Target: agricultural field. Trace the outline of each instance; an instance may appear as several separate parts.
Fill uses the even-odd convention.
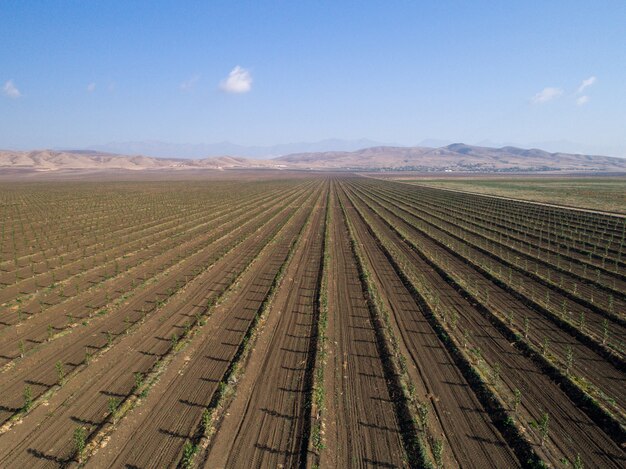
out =
[[[428,177],[410,178],[400,176],[396,178],[428,186],[525,200],[571,207],[575,207],[626,214],[626,176],[604,176],[590,175],[586,177],[558,176],[552,175],[539,177],[526,175],[514,177],[516,178],[490,175],[479,177],[432,178]]]
[[[326,172],[228,171],[209,176],[142,179],[2,182],[0,194],[0,467],[237,468],[241,467],[626,468],[626,216],[521,201],[522,194],[507,194],[508,199],[439,188],[429,184]],[[452,183],[443,187],[478,192]]]

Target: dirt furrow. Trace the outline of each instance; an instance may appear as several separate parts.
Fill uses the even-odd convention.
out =
[[[318,313],[317,304],[321,266],[326,194],[324,193],[298,248],[286,271],[284,281],[277,293],[268,314],[268,318],[247,364],[243,379],[238,385],[235,399],[226,410],[226,415],[205,457],[205,468],[233,467],[302,467],[306,461],[308,415],[307,411],[310,400],[311,355],[314,351],[316,322]]]
[[[620,317],[626,313],[626,304],[623,300],[624,295],[623,288],[626,284],[617,279],[606,285],[599,283],[595,278],[591,280],[576,274],[576,268],[568,270],[564,267],[558,267],[560,260],[538,252],[539,259],[528,253],[516,249],[507,244],[469,228],[459,221],[459,217],[439,216],[432,215],[440,209],[428,204],[407,203],[399,199],[397,194],[385,190],[375,192],[398,207],[427,222],[437,226],[452,236],[474,246],[489,256],[496,257],[510,269],[512,268],[521,273],[593,311],[606,316],[619,323],[625,324],[624,319]]]
[[[57,404],[56,413],[44,415],[41,424],[42,414],[29,414],[23,423],[0,437],[0,453],[5,464],[29,461],[33,464],[51,459],[60,462],[67,462],[75,455],[70,435],[76,426],[83,426],[89,430],[87,435],[100,430],[111,422],[110,398],[119,399],[118,404],[132,396],[136,385],[136,375],[145,376],[168,354],[177,348],[172,338],[173,333],[182,338],[185,330],[206,315],[214,301],[224,292],[257,255],[266,242],[272,238],[293,212],[293,208],[284,208],[281,217],[276,219],[274,223],[267,223],[238,248],[223,257],[181,295],[152,315],[131,336],[126,336],[107,353],[95,362],[97,366],[88,367],[74,378],[71,386],[67,383],[54,398]],[[15,446],[15,438],[22,442]],[[43,405],[35,409],[43,411]]]
[[[89,463],[98,466],[151,467],[155,460],[165,467],[174,467],[182,456],[184,444],[193,440],[203,414],[214,398],[225,390],[224,376],[230,370],[240,351],[244,340],[249,336],[267,297],[310,213],[314,199],[310,198],[305,204],[298,204],[299,210],[279,234],[277,238],[269,244],[251,268],[237,283],[237,289],[217,308],[204,329],[211,330],[194,341],[198,344],[193,351],[186,352],[186,365],[172,368],[177,371],[163,377],[151,393],[139,413],[130,415],[122,423],[122,428],[112,434],[106,448],[97,452]],[[259,248],[267,245],[263,242]]]
[[[409,263],[399,260],[398,264],[404,266],[408,278],[414,278],[416,290],[420,291],[434,309],[444,310],[447,318],[454,318],[454,328],[450,327],[447,331],[458,337],[459,343],[467,342],[469,350],[467,354],[476,365],[485,369],[495,377],[495,388],[505,402],[513,402],[516,388],[520,390],[522,395],[517,414],[531,440],[535,442],[535,449],[545,460],[558,465],[563,457],[572,462],[579,452],[586,466],[620,467],[624,462],[624,451],[590,419],[544,372],[538,365],[515,347],[506,336],[485,317],[479,308],[465,297],[428,262],[428,255],[421,252],[419,242],[405,243],[396,231],[387,229],[386,233],[389,240]],[[540,446],[541,435],[536,426],[546,412],[549,416],[549,432],[545,435],[546,443]],[[386,224],[372,211],[371,220],[382,230]]]
[[[243,225],[254,217],[257,211],[266,209],[272,203],[284,199],[276,196],[270,203],[255,207],[254,212],[246,206],[241,210],[231,210],[230,216],[225,219],[221,216],[207,228],[206,232],[186,241],[177,237],[167,250],[147,258],[132,270],[124,272],[104,284],[97,286],[86,295],[73,296],[61,304],[49,308],[31,317],[25,322],[16,327],[14,331],[1,331],[5,334],[0,345],[0,365],[4,365],[14,359],[28,353],[34,347],[43,347],[56,337],[74,328],[102,311],[112,309],[121,298],[130,296],[143,285],[146,272],[159,272],[200,251],[233,229]]]
[[[508,205],[482,204],[480,198],[469,196],[458,198],[447,197],[445,190],[419,187],[405,195],[418,203],[422,198],[437,207],[434,211],[439,211],[441,207],[451,206],[450,214],[455,213],[455,209],[462,209],[461,219],[469,216],[489,226],[493,226],[525,244],[530,243],[539,256],[542,249],[579,263],[602,270],[609,278],[616,276],[624,280],[624,276],[611,266],[610,270],[605,264],[606,257],[596,253],[606,248],[592,244],[603,238],[603,231],[594,231],[594,225],[598,220],[588,219],[578,225],[581,229],[576,238],[555,236],[556,231],[572,229],[572,220],[564,219],[572,213],[564,208],[559,211],[558,221],[553,221],[546,229],[546,216],[541,212],[528,211],[530,205],[526,204],[525,214],[516,216]],[[622,229],[617,229],[611,233],[611,238],[623,239],[624,233],[624,219],[619,219],[614,222],[622,225]],[[406,186],[393,185],[402,193]],[[531,227],[536,224],[541,228],[537,231]],[[615,243],[614,249],[619,249],[619,243]],[[617,251],[613,250],[611,256],[617,255]],[[587,249],[584,245],[588,245],[592,249]]]
[[[532,341],[538,349],[547,343],[552,357],[563,367],[569,366],[570,370],[573,374],[589,381],[599,389],[598,393],[591,393],[611,408],[623,415],[626,403],[626,390],[624,374],[602,356],[584,342],[579,341],[576,335],[556,327],[553,320],[536,311],[518,298],[493,283],[483,275],[466,264],[460,259],[446,254],[446,248],[441,249],[413,223],[401,219],[383,205],[376,205],[375,201],[369,200],[397,226],[402,226],[419,238],[419,244],[429,246],[432,251],[446,258],[438,260],[447,272],[465,272],[464,283],[480,291],[481,298],[486,304],[490,305],[518,331]],[[568,364],[568,355],[573,355],[572,361]]]
[[[330,257],[328,276],[328,359],[325,375],[325,391],[327,403],[324,440],[327,447],[321,452],[320,467],[366,467],[372,465],[391,467],[404,467],[408,462],[403,446],[399,424],[387,385],[368,306],[359,277],[358,269],[350,246],[348,230],[334,190],[330,204],[333,223],[331,232]]]
[[[487,411],[479,400],[428,322],[425,313],[406,288],[368,230],[365,224],[349,201],[345,199],[346,207],[355,226],[359,242],[362,246],[372,267],[371,272],[380,287],[380,292],[392,317],[396,336],[401,338],[404,355],[410,359],[408,370],[418,401],[432,409],[434,417],[429,426],[431,435],[444,435],[447,458],[446,467],[512,467],[520,465],[516,457],[494,425]]]
[[[87,364],[88,353],[93,354],[106,349],[131,326],[160,309],[161,304],[188,281],[246,239],[253,241],[258,235],[253,233],[271,221],[278,222],[286,216],[283,209],[273,207],[268,213],[260,213],[246,225],[242,225],[207,247],[200,255],[192,256],[163,278],[157,278],[155,282],[149,282],[147,289],[140,294],[133,297],[118,310],[109,313],[88,324],[84,330],[79,330],[79,335],[71,334],[62,337],[46,347],[42,356],[32,353],[14,367],[2,373],[3,379],[0,385],[0,397],[5,400],[0,409],[3,422],[20,410],[23,401],[22,394],[25,386],[30,386],[33,399],[57,385],[58,381],[58,374],[54,363],[62,363],[66,374]],[[305,197],[306,193],[300,193],[299,198]]]

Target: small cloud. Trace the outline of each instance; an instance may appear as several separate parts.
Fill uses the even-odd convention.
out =
[[[563,94],[563,90],[559,88],[551,87],[546,87],[540,92],[535,95],[531,98],[532,103],[537,104],[541,104],[557,98]]]
[[[87,88],[86,88],[89,93],[92,93],[96,88],[96,83],[92,82],[87,85]]]
[[[192,89],[199,80],[200,79],[200,75],[195,73],[192,77],[187,80],[183,81],[180,85],[180,89],[183,91],[188,91]]]
[[[13,80],[9,80],[4,84],[3,89],[3,93],[7,96],[15,99],[21,97],[22,95],[18,88],[17,88],[13,82]]]
[[[230,93],[236,93],[240,94],[249,92],[251,90],[252,78],[249,71],[237,65],[229,74],[228,77],[220,82],[220,88],[224,91]]]
[[[587,79],[583,80],[577,90],[577,93],[582,93],[584,89],[594,84],[596,80],[596,76],[592,76]]]
[[[589,96],[585,95],[581,96],[576,99],[576,104],[579,106],[581,106],[585,104],[589,101]]]

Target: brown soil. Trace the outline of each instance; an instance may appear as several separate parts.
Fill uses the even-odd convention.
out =
[[[406,456],[402,444],[399,425],[386,381],[366,300],[363,294],[356,263],[350,247],[348,231],[338,204],[337,194],[333,190],[330,207],[333,222],[331,234],[328,304],[329,316],[328,333],[329,355],[325,373],[327,410],[324,416],[326,449],[321,452],[320,467],[348,467],[374,465],[383,465],[387,467],[405,467]]]
[[[235,399],[225,411],[226,415],[204,459],[206,468],[233,467],[299,467],[306,458],[305,427],[308,421],[308,378],[311,371],[308,357],[316,331],[318,283],[320,275],[324,229],[325,197],[312,216],[309,227],[303,234],[300,245],[286,271],[284,281],[276,296],[268,313],[268,319],[250,357],[243,379],[238,385]]]
[[[69,175],[5,184],[0,189],[0,467],[77,466],[74,431],[81,426],[86,432],[85,467],[182,467],[192,460],[195,467],[407,467],[436,459],[437,442],[441,442],[443,467],[525,467],[541,461],[553,467],[565,467],[579,457],[586,467],[623,467],[626,415],[626,303],[623,249],[626,223],[622,217],[461,193],[349,175],[239,171],[228,174],[155,175],[139,180],[92,174],[89,181]],[[419,419],[419,406],[429,409],[425,427]],[[326,340],[319,343],[318,332],[324,323]],[[542,434],[540,422],[547,414],[549,424]]]

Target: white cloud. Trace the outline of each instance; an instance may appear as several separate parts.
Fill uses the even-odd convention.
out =
[[[577,93],[582,93],[584,89],[594,84],[596,80],[596,76],[592,76],[587,79],[583,80],[577,90]]]
[[[220,82],[220,88],[224,91],[230,93],[246,93],[251,90],[252,78],[249,71],[237,65],[229,74],[228,77]]]
[[[7,96],[11,98],[18,98],[22,96],[21,92],[19,90],[15,85],[12,80],[9,80],[4,84],[3,89],[3,93]]]
[[[563,94],[563,90],[559,88],[551,87],[546,87],[540,92],[534,95],[531,99],[532,103],[537,104],[541,104],[557,98]]]
[[[200,75],[199,74],[195,74],[187,80],[183,81],[180,85],[180,89],[184,91],[187,91],[192,89],[199,80],[200,79]]]
[[[576,104],[579,106],[581,106],[585,104],[589,101],[589,96],[585,95],[581,96],[576,99]]]
[[[91,93],[91,92],[95,91],[96,87],[96,83],[92,82],[88,84],[86,90],[87,88],[87,91]]]

